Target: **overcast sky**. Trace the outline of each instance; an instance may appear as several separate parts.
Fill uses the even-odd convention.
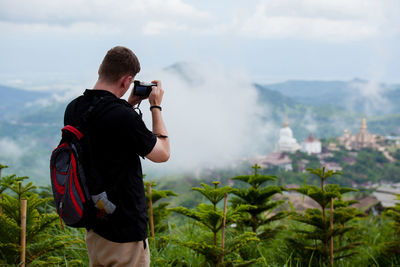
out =
[[[177,62],[189,62],[200,63],[210,68],[214,65],[222,66],[228,71],[243,72],[256,82],[272,82],[293,79],[349,80],[357,78],[400,84],[400,48],[400,0],[219,0],[68,0],[0,0],[0,83],[20,87],[35,87],[94,81],[98,66],[107,50],[116,45],[127,45],[138,55],[144,71],[161,69]]]
[[[182,171],[183,167],[191,169],[200,164],[211,164],[228,162],[232,159],[265,152],[275,145],[280,126],[271,121],[260,121],[260,112],[266,118],[270,118],[268,107],[258,108],[253,82],[268,83],[283,81],[290,79],[313,80],[350,80],[357,78],[370,80],[352,89],[375,105],[378,110],[387,107],[380,97],[382,92],[379,82],[400,83],[400,0],[156,0],[0,0],[0,85],[6,85],[27,89],[65,90],[72,97],[82,93],[83,89],[92,87],[97,78],[97,70],[106,52],[113,46],[122,45],[129,47],[137,54],[142,66],[138,80],[162,79],[166,93],[163,108],[173,151],[168,166]],[[190,83],[162,69],[178,62],[185,62],[185,74],[195,83]],[[11,154],[16,150],[25,151],[15,146],[16,142],[9,139],[2,139],[0,146],[8,147],[12,157],[19,158],[23,153]],[[313,124],[313,114],[306,114],[305,127]],[[149,119],[149,109],[143,106],[145,119]],[[43,167],[48,159],[42,159]],[[30,145],[19,145],[25,148]]]

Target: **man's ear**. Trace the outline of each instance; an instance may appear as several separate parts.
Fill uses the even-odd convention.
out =
[[[122,76],[119,80],[118,83],[119,87],[122,87],[120,88],[126,89],[130,87],[131,81],[132,80],[132,76],[127,74],[127,75]]]

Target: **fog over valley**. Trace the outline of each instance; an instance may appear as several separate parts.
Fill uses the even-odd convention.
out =
[[[379,83],[356,79],[345,81],[306,81],[292,80],[280,83],[268,84],[260,84],[253,80],[242,70],[228,70],[222,66],[183,62],[160,69],[145,70],[138,74],[137,78],[144,81],[160,79],[165,90],[163,109],[164,118],[171,142],[171,157],[169,162],[164,164],[154,164],[145,159],[144,170],[150,175],[159,176],[199,170],[204,167],[213,168],[236,164],[244,159],[266,154],[274,150],[279,136],[279,130],[287,116],[295,138],[301,142],[311,133],[318,138],[338,137],[346,129],[357,131],[362,116],[368,116],[370,129],[381,134],[400,133],[397,115],[400,111],[397,104],[400,94],[400,85]],[[0,118],[0,161],[10,166],[5,172],[28,175],[43,184],[48,182],[48,161],[50,153],[59,140],[65,106],[72,99],[94,84],[95,80],[83,82],[81,87],[74,85],[66,89],[62,86],[44,90],[24,90],[2,86],[0,88],[2,114]],[[151,120],[148,101],[143,101],[140,107],[147,125],[151,130]]]

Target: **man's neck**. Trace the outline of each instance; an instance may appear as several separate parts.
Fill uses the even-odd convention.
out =
[[[116,85],[104,82],[100,80],[98,80],[95,85],[94,84],[93,90],[103,90],[108,91],[115,95],[118,98],[122,97],[122,96]]]

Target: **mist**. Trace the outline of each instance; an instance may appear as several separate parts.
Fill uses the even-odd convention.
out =
[[[314,134],[318,131],[318,124],[315,120],[313,113],[311,111],[307,110],[302,119],[300,125],[303,125],[305,129],[307,129],[308,132]]]
[[[0,138],[0,163],[10,166],[2,171],[2,175],[7,175],[16,174],[19,176],[29,176],[35,180],[40,181],[39,184],[47,184],[49,180],[47,179],[40,179],[46,177],[47,177],[48,165],[48,157],[43,157],[40,151],[37,140],[28,139],[24,136],[22,136],[15,138],[4,137],[6,138]]]
[[[27,151],[20,144],[13,140],[9,138],[4,138],[0,139],[0,149],[1,155],[4,155],[13,163],[17,162],[24,154]]]
[[[392,108],[391,103],[385,95],[388,89],[375,80],[372,80],[367,82],[361,81],[354,81],[350,83],[349,88],[349,96],[347,100],[346,104],[349,110],[354,111],[358,111],[370,116],[376,115],[387,114],[392,113]]]
[[[269,108],[258,104],[258,95],[252,79],[244,70],[228,68],[217,64],[191,63],[178,63],[162,69],[144,69],[134,78],[143,81],[161,80],[165,92],[162,104],[163,119],[166,125],[171,146],[171,157],[167,163],[155,164],[146,159],[142,161],[144,166],[144,172],[154,176],[161,176],[186,172],[197,171],[203,168],[215,168],[235,165],[238,161],[270,152],[277,140],[277,135],[280,127],[271,120],[265,119],[271,117]],[[91,88],[95,82],[96,76],[95,72],[92,78],[82,81],[78,87],[77,82],[70,84],[57,83],[51,86],[59,89],[53,92],[50,98],[28,103],[27,106],[39,106],[43,107],[57,103],[63,105],[83,93],[84,88]],[[140,106],[146,126],[151,130],[152,124],[148,101],[144,100]],[[42,86],[41,91],[51,91],[46,86]],[[8,147],[8,151],[18,151],[17,148]],[[130,89],[122,98],[127,99],[129,95]]]
[[[261,115],[268,118],[268,108],[263,106],[262,110],[257,103],[257,93],[250,78],[242,71],[227,70],[219,66],[203,64],[195,64],[181,63],[158,71],[140,74],[138,79],[149,81],[160,78],[165,93],[162,105],[164,121],[166,125],[171,145],[171,156],[169,161],[161,165],[156,165],[145,159],[144,164],[145,171],[170,172],[194,171],[204,167],[221,167],[246,157],[264,153],[271,148],[274,141],[275,131],[279,128],[271,121],[261,120]],[[151,115],[148,110],[149,106],[147,101],[140,105],[147,125],[151,130]]]

